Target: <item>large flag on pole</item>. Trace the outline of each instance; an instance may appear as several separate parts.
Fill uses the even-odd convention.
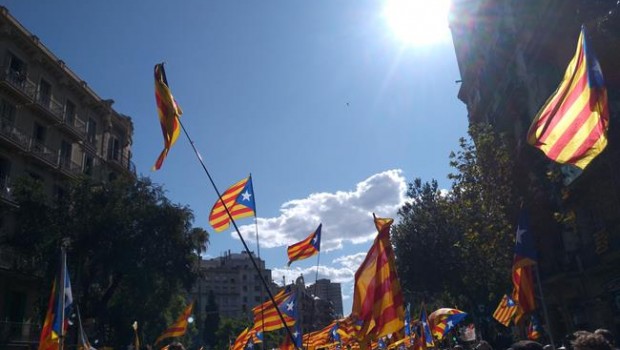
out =
[[[209,220],[210,224],[217,233],[225,230],[230,226],[230,219],[225,209],[224,204],[225,204],[233,219],[238,219],[252,216],[255,212],[255,203],[251,175],[229,187],[222,195],[223,202],[219,198],[214,205],[210,213]]]
[[[272,331],[286,327],[285,326],[280,318],[278,312],[278,308],[283,316],[287,326],[291,326],[295,325],[297,318],[297,302],[296,293],[288,288],[287,287],[273,297],[277,305],[275,308],[270,300],[254,308],[253,307],[254,319],[254,325],[251,330],[255,332],[262,331]],[[261,312],[261,308],[263,308],[262,314]]]
[[[513,292],[512,298],[517,305],[517,309],[514,322],[518,323],[522,316],[527,313],[533,311],[536,307],[534,291],[534,281],[533,268],[536,263],[536,254],[535,245],[531,230],[529,228],[529,219],[525,210],[522,210],[520,214],[517,228],[514,258],[512,270]]]
[[[289,259],[288,263],[289,267],[293,261],[305,259],[315,255],[320,251],[320,247],[321,235],[322,224],[319,224],[318,228],[313,232],[309,236],[303,240],[292,245],[287,248],[287,254]]]
[[[237,337],[234,343],[231,348],[231,350],[244,350],[246,346],[246,345],[251,338],[252,334],[249,330],[249,328],[245,328]]]
[[[68,322],[65,316],[70,314],[72,308],[73,300],[69,275],[66,265],[66,261],[63,256],[60,272],[53,282],[46,315],[40,337],[38,350],[58,350],[60,338],[64,335],[68,326]],[[61,289],[62,283],[64,279],[64,288]],[[64,304],[64,312],[62,309]],[[61,277],[64,273],[64,278]]]
[[[193,303],[190,303],[184,310],[175,322],[171,325],[156,339],[155,344],[157,344],[164,339],[174,337],[178,337],[183,336],[186,332],[188,325],[189,321],[188,320],[191,315],[193,308]]]
[[[379,232],[364,261],[355,273],[354,296],[352,311],[352,315],[360,325],[358,335],[362,340],[363,346],[369,340],[397,332],[404,327],[404,310],[402,293],[395,266],[394,255],[389,237],[390,229],[393,219],[380,218],[374,217],[375,225]]]
[[[508,327],[517,309],[517,306],[513,299],[507,295],[504,295],[494,313],[493,314],[493,318],[497,320],[500,323],[507,327]]]
[[[182,111],[173,96],[169,88],[164,68],[164,63],[155,64],[154,70],[155,84],[155,94],[158,113],[160,123],[164,140],[164,148],[152,169],[156,171],[160,169],[170,149],[179,137],[181,128],[180,123],[178,118],[182,115]]]
[[[428,319],[424,303],[422,305],[420,320],[421,326],[422,324],[421,339],[423,340],[422,347],[435,347],[434,340],[431,329]]]
[[[607,144],[607,133],[609,121],[609,113],[607,101],[607,94],[601,69],[592,49],[587,42],[585,29],[582,25],[576,51],[565,72],[564,78],[555,92],[546,102],[535,117],[528,132],[528,143],[540,149],[551,159],[559,163],[572,164],[584,170],[591,160],[604,150]]]
[[[440,308],[429,315],[429,320],[432,325],[432,333],[435,338],[442,340],[445,335],[467,316],[467,313],[464,312],[457,309],[449,308]]]

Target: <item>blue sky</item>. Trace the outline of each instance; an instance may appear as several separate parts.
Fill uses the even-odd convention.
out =
[[[419,176],[424,180],[437,179],[442,187],[448,187],[448,153],[458,149],[458,138],[466,134],[467,114],[464,106],[457,98],[459,75],[452,44],[443,16],[439,20],[442,30],[419,30],[423,37],[437,39],[429,44],[408,44],[394,31],[385,15],[386,0],[281,0],[259,1],[217,0],[159,1],[68,1],[4,0],[6,8],[104,99],[113,98],[116,111],[131,116],[134,123],[133,155],[139,173],[164,186],[170,200],[191,206],[196,216],[195,225],[208,228],[208,213],[217,198],[185,137],[181,137],[158,173],[150,170],[163,145],[155,107],[152,69],[155,63],[165,61],[170,88],[184,111],[183,121],[221,191],[252,172],[256,197],[261,253],[276,280],[304,275],[307,283],[314,281],[316,258],[296,263],[287,270],[286,245],[301,240],[323,222],[320,276],[343,283],[344,313],[350,313],[353,275],[375,235],[371,214],[393,216],[405,199],[406,183]],[[214,258],[226,251],[240,252],[243,245],[228,232],[212,233],[207,255]],[[239,222],[251,246],[255,248],[253,220],[245,219]],[[410,19],[415,23],[431,16]]]

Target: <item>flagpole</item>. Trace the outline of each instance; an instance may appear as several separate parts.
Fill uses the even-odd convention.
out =
[[[312,327],[314,319],[315,303],[315,298],[317,290],[317,284],[319,271],[320,263],[320,251],[319,249],[317,256],[317,262],[315,276],[315,281],[313,290],[312,305],[310,321],[310,327]],[[309,348],[308,347],[310,339],[309,336],[306,343],[306,348]],[[303,328],[302,331],[303,333]]]
[[[59,350],[63,350],[64,346],[65,331],[64,327],[65,321],[65,300],[66,268],[66,245],[67,243],[63,241],[61,244],[61,262],[59,294],[58,296],[60,300],[60,323],[59,346]]]
[[[538,269],[538,265],[537,263],[534,269],[541,299],[541,302],[543,310],[543,314],[545,319],[546,327],[545,327],[549,337],[550,343],[552,350],[556,349],[551,329],[551,325],[549,319],[546,305],[543,292],[542,286]]]
[[[269,289],[267,284],[246,242],[241,234],[237,224],[224,200],[204,162],[202,157],[196,147],[193,140],[189,135],[184,125],[178,117],[176,117],[179,123],[201,165],[224,208],[244,248],[248,255],[253,266],[259,275],[262,283],[283,325],[293,344],[295,344],[295,339],[285,320],[283,315],[276,302],[273,295]],[[297,349],[296,344],[295,347]]]
[[[252,175],[251,172],[249,176],[250,180],[250,183],[252,187],[252,193],[254,196],[254,220],[255,230],[256,244],[257,254],[260,261],[260,257],[261,259],[260,250],[259,237],[257,220],[256,197],[253,187]],[[261,318],[262,322],[261,329],[263,338],[260,344],[261,349],[264,349],[265,345],[264,329],[264,309],[261,303]],[[260,296],[262,304],[264,297],[264,290],[265,289],[261,288],[261,296]],[[261,274],[260,270],[258,274]]]

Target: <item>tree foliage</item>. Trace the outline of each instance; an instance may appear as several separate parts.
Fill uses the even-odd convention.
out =
[[[405,291],[410,300],[427,301],[433,307],[451,307],[455,305],[464,309],[477,312],[481,304],[487,311],[495,307],[501,295],[510,291],[511,280],[510,273],[514,241],[514,223],[519,206],[512,192],[512,170],[513,164],[506,147],[506,140],[486,126],[472,125],[469,131],[471,139],[460,139],[460,150],[450,155],[450,165],[456,170],[448,177],[453,181],[450,191],[440,189],[436,181],[423,183],[419,178],[409,184],[408,194],[410,201],[399,210],[400,223],[395,226],[393,239],[399,274]]]
[[[185,302],[178,297],[185,294],[197,278],[200,253],[205,251],[209,233],[202,229],[192,227],[193,213],[188,207],[171,203],[165,196],[162,188],[151,183],[149,179],[123,178],[107,184],[96,184],[84,179],[72,184],[63,196],[55,199],[46,197],[39,182],[24,178],[16,185],[15,194],[19,207],[15,213],[17,226],[13,235],[8,235],[4,243],[34,259],[35,263],[25,267],[29,272],[44,276],[40,294],[44,300],[49,292],[49,284],[56,272],[58,261],[57,257],[61,241],[68,242],[68,261],[73,287],[74,298],[80,307],[82,318],[91,321],[93,335],[102,345],[125,346],[131,342],[133,329],[129,326],[137,319],[145,342],[151,342],[180,314]]]

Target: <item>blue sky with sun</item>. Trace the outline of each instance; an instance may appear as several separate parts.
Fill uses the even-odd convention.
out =
[[[155,63],[165,61],[170,88],[184,111],[183,120],[221,191],[251,173],[253,177],[262,256],[276,281],[294,278],[303,273],[306,282],[314,282],[316,257],[286,267],[286,246],[302,239],[323,222],[320,276],[343,283],[344,313],[350,313],[353,275],[375,235],[371,213],[392,218],[405,199],[406,184],[418,176],[424,180],[437,179],[442,187],[448,187],[448,154],[458,149],[458,138],[466,135],[467,115],[464,105],[457,98],[459,74],[447,25],[444,1],[424,1],[403,7],[394,1],[365,0],[161,1],[4,0],[4,7],[103,98],[115,100],[114,109],[132,117],[134,124],[133,155],[139,173],[164,186],[171,201],[189,205],[196,215],[195,225],[208,228],[208,215],[216,197],[185,136],[181,136],[159,172],[149,171],[163,145],[155,107],[152,69]],[[216,257],[226,251],[241,252],[242,244],[228,231],[216,234],[212,230],[207,256]],[[255,249],[255,228],[251,218],[238,222],[250,245]]]

